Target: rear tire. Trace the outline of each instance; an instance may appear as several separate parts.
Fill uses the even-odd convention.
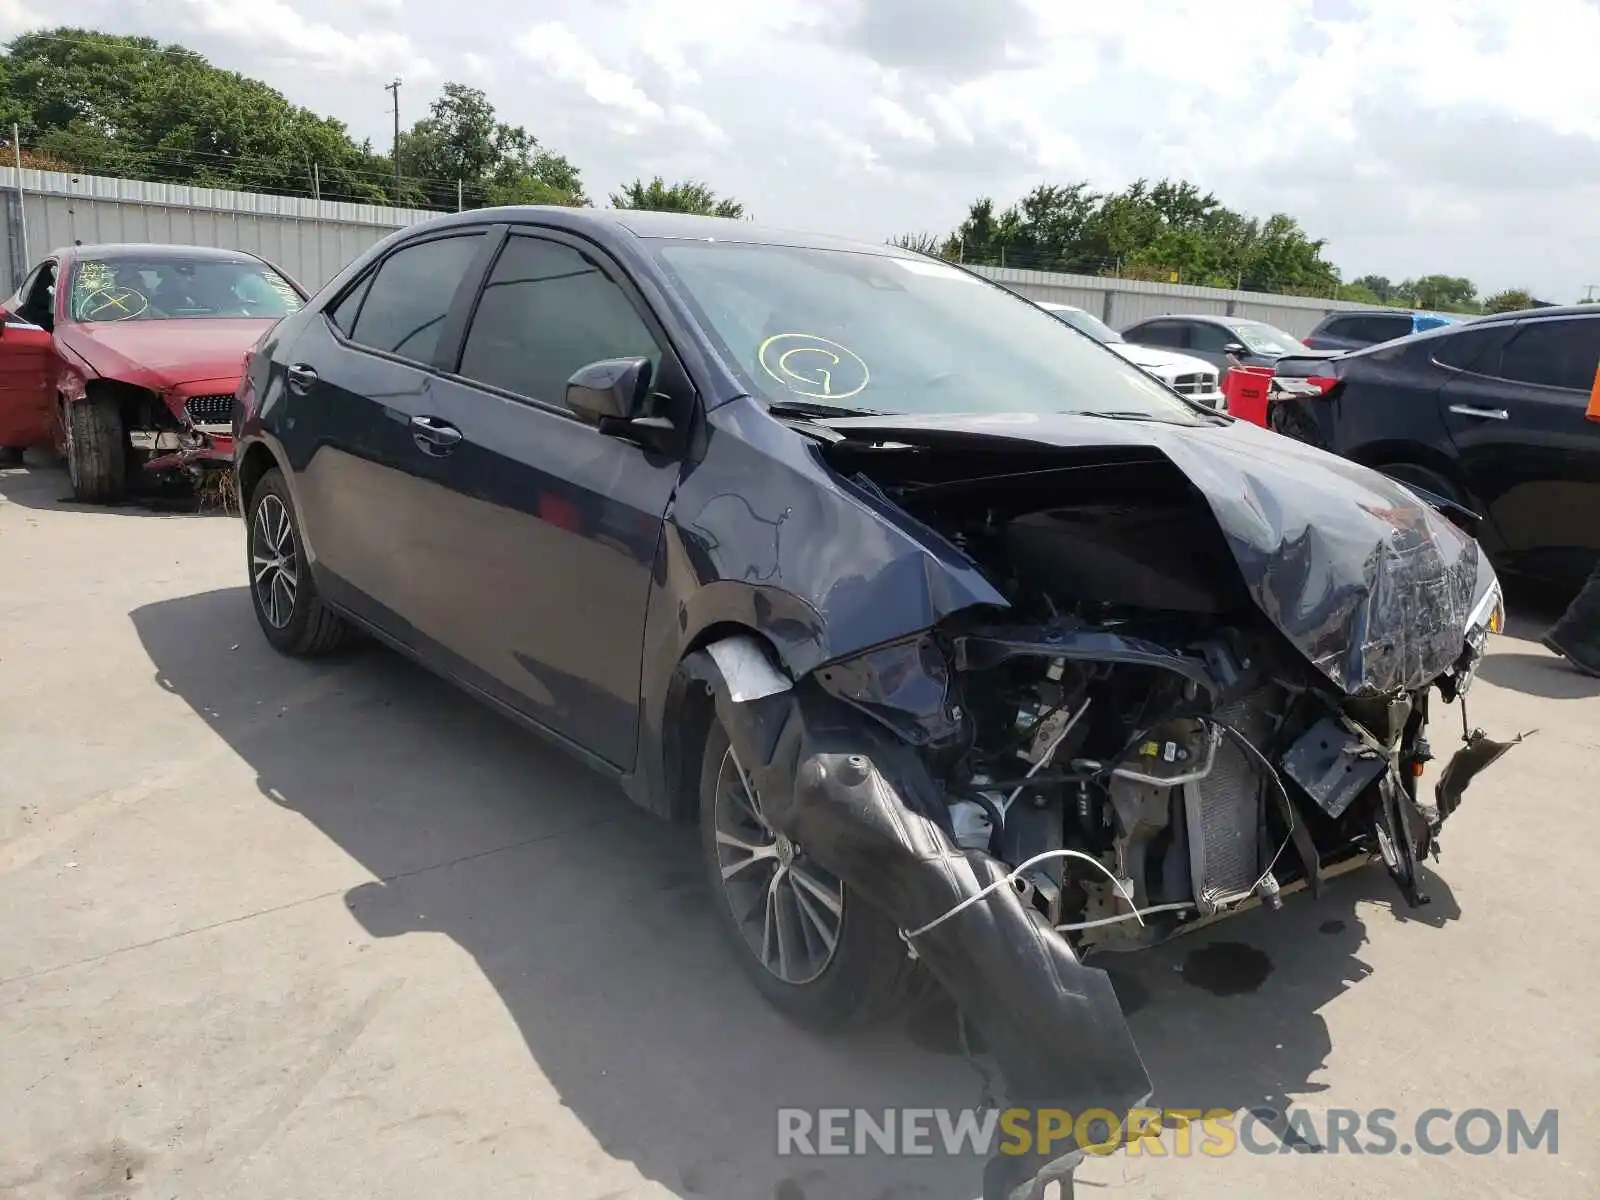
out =
[[[1460,506],[1470,508],[1459,489],[1447,479],[1429,468],[1409,463],[1389,463],[1376,467],[1380,472],[1404,484],[1413,485]]]
[[[0,447],[0,467],[21,466],[25,464],[25,447]]]
[[[121,498],[126,488],[128,453],[128,440],[121,413],[114,399],[103,396],[92,396],[66,405],[68,467],[75,499],[88,503],[111,503]]]
[[[303,549],[297,517],[283,474],[275,467],[262,476],[249,499],[247,530],[247,562],[253,608],[264,635],[276,650],[292,657],[312,657],[330,653],[348,644],[354,632],[346,620],[320,600]]]
[[[891,921],[860,900],[804,855],[804,851],[766,829],[758,808],[742,801],[748,794],[724,729],[714,718],[704,748],[700,778],[700,827],[702,852],[719,922],[744,972],[766,1000],[796,1024],[825,1031],[870,1025],[907,1010],[922,995],[923,975]],[[781,944],[786,948],[789,970],[780,972]],[[829,924],[834,928],[832,950],[825,951]],[[771,881],[785,870],[790,874],[774,889]],[[838,913],[833,912],[826,895],[837,895]]]

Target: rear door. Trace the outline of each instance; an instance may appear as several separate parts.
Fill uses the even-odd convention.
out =
[[[435,409],[440,380],[436,362],[458,294],[474,292],[492,245],[485,226],[403,242],[277,350],[274,367],[284,408],[274,425],[295,470],[295,493],[304,532],[323,593],[420,652],[427,652],[416,631],[432,618],[433,565],[415,559],[416,539],[406,525],[407,517],[426,507],[432,463],[413,439],[412,420]]]
[[[617,264],[588,243],[549,230],[514,230],[498,252],[461,343],[459,363],[427,396],[425,418],[445,436],[430,460],[428,478],[402,519],[404,553],[421,575],[428,600],[415,618],[458,676],[611,764],[627,769],[634,758],[644,620],[656,548],[682,463],[598,431],[575,416],[563,403],[566,382],[579,368],[602,359],[645,357],[652,362],[653,387],[678,413],[694,405],[693,393],[658,324]]]
[[[1585,410],[1600,360],[1600,316],[1526,318],[1508,330],[1467,368],[1456,373],[1440,395],[1443,416],[1471,487],[1486,506],[1507,550],[1524,570],[1558,577],[1591,569],[1600,538],[1600,425],[1585,420]]]

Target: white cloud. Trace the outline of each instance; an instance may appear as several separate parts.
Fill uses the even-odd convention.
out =
[[[709,145],[720,146],[728,143],[727,134],[699,108],[683,104],[664,105],[651,97],[628,74],[601,63],[564,24],[549,21],[529,29],[515,40],[517,51],[544,70],[551,79],[578,87],[587,97],[614,115],[613,127],[622,133],[635,134],[645,127],[669,124],[685,129]]]
[[[376,88],[394,72],[406,77],[402,119],[412,121],[432,96],[417,63],[450,64],[437,74],[485,88],[502,114],[581,166],[591,195],[603,195],[637,174],[700,178],[765,221],[877,239],[910,229],[950,230],[978,195],[1009,204],[1035,184],[1085,181],[1104,191],[1141,177],[1185,176],[1252,215],[1291,212],[1348,274],[1465,273],[1485,291],[1518,283],[1560,300],[1600,277],[1600,227],[1592,231],[1600,174],[1600,2],[1585,0],[1132,0],[1093,4],[1040,0],[550,0],[481,0],[470,23],[446,5],[368,0],[69,0],[74,23],[187,41],[225,66],[261,75],[296,101],[348,121],[355,133],[388,144],[387,98]],[[36,19],[42,0],[0,0],[0,30]]]
[[[31,29],[43,27],[46,23],[43,17],[29,10],[18,0],[0,0],[0,38],[8,39]]]
[[[282,0],[182,0],[178,6],[189,25],[209,35],[247,44],[300,65],[332,70],[374,72],[391,71],[424,79],[435,74],[433,64],[416,50],[408,36],[402,33],[366,31],[351,34],[329,24],[312,20]]]

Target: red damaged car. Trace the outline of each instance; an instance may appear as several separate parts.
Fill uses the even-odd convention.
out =
[[[27,447],[52,445],[67,459],[76,498],[105,503],[117,499],[144,473],[180,471],[192,474],[232,466],[231,407],[246,353],[277,320],[302,308],[306,295],[293,280],[267,262],[249,253],[188,246],[105,245],[70,247],[37,264],[16,294],[4,301],[0,341],[0,454],[15,460]]]

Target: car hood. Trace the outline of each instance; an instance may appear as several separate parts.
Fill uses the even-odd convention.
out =
[[[1425,686],[1460,661],[1473,608],[1495,580],[1475,541],[1410,491],[1381,474],[1245,422],[1221,420],[1196,426],[1069,414],[1011,414],[866,417],[831,420],[827,425],[850,438],[949,451],[1004,442],[1060,449],[1066,462],[1102,457],[1107,450],[1159,454],[1171,462],[1204,498],[1236,562],[1247,590],[1264,615],[1327,677],[1352,696]]]
[[[244,354],[275,323],[275,319],[216,318],[84,323],[64,325],[60,336],[103,377],[114,378],[159,391],[187,382],[240,376]]]
[[[1215,375],[1218,369],[1209,362],[1192,356],[1128,342],[1118,343],[1109,343],[1107,347],[1135,365],[1150,371],[1167,374],[1208,372]]]

